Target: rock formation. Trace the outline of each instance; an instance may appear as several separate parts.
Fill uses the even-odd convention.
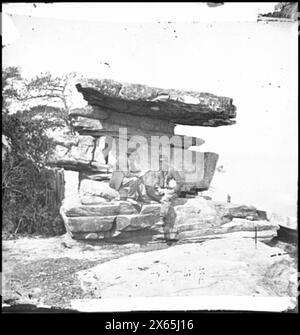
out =
[[[114,120],[121,121],[118,117],[123,116],[124,125],[132,125],[126,121],[133,120],[131,116],[140,117],[142,119],[134,118],[136,124],[138,120],[146,122],[145,126],[147,126],[147,120],[151,126],[156,122],[158,125],[164,119],[170,128],[176,124],[206,126],[217,126],[233,124],[233,120],[236,116],[235,107],[231,98],[223,97],[219,97],[209,93],[201,93],[189,91],[169,90],[150,87],[144,85],[128,84],[123,84],[109,80],[95,80],[87,83],[93,87],[82,87],[81,83],[76,86],[91,106],[97,106],[97,108],[90,109],[87,111],[72,113],[84,117],[92,117],[98,120],[105,120],[106,123],[115,124]]]
[[[80,179],[87,178],[100,181],[109,179],[116,159],[120,138],[124,138],[131,147],[140,146],[139,151],[150,150],[147,146],[152,139],[156,146],[151,147],[152,152],[160,151],[159,146],[166,146],[170,145],[177,158],[181,155],[180,159],[177,159],[177,164],[182,165],[182,161],[187,161],[186,156],[190,155],[195,162],[197,159],[197,178],[186,178],[186,184],[192,183],[191,188],[196,188],[203,191],[208,188],[214,173],[218,155],[214,153],[204,153],[188,150],[191,147],[199,146],[204,143],[203,139],[188,136],[174,135],[174,128],[176,124],[182,124],[208,126],[214,127],[233,124],[236,114],[232,99],[224,97],[218,97],[212,94],[153,88],[144,85],[128,84],[123,84],[110,80],[85,80],[83,84],[76,84],[77,88],[89,105],[83,108],[75,108],[70,111],[70,116],[74,129],[79,135],[66,138],[65,142],[58,143],[56,151],[49,164],[80,172]],[[188,175],[195,167],[192,162],[192,166],[186,166],[184,175]],[[127,132],[120,134],[120,129]],[[148,143],[143,143],[145,139]]]
[[[278,225],[267,220],[266,213],[251,207],[210,201],[198,196],[198,192],[209,189],[219,155],[211,152],[200,152],[192,149],[204,143],[203,139],[173,134],[176,124],[218,127],[235,123],[236,110],[231,98],[214,96],[213,94],[161,89],[135,84],[124,84],[109,80],[86,80],[75,86],[89,104],[85,107],[72,109],[70,115],[74,129],[79,134],[59,143],[51,164],[79,172],[79,184],[77,198],[65,199],[61,212],[68,232],[76,239],[101,239],[120,243],[134,241],[144,242],[165,240],[178,241],[198,241],[226,236],[236,236],[263,239],[270,239],[276,235]],[[170,179],[175,178],[175,184],[180,184],[180,189],[163,219],[162,214],[163,199],[160,194],[168,196],[169,186],[161,186],[159,173],[163,171],[163,157],[169,158],[168,173],[172,171]],[[130,177],[128,185],[124,181],[129,172]],[[120,156],[125,163],[122,167]]]
[[[259,242],[255,245],[250,239],[243,240],[235,238],[212,240],[205,243],[176,245],[164,250],[151,251],[146,253],[141,252],[119,258],[77,273],[86,297],[98,299],[98,306],[107,298],[164,297],[193,296],[194,300],[197,295],[201,301],[201,296],[228,296],[229,300],[232,296],[247,297],[292,297],[296,306],[297,286],[297,271],[293,264],[293,259],[288,254],[282,254],[282,250]],[[261,306],[259,304],[255,307],[260,310]]]
[[[65,203],[62,210],[65,223],[70,234],[77,239],[105,239],[111,242],[120,243],[141,242],[145,243],[165,240],[168,232],[169,240],[185,242],[196,242],[228,236],[235,236],[243,238],[251,238],[259,240],[270,240],[276,236],[279,225],[272,221],[268,221],[266,212],[257,210],[255,207],[218,202],[207,200],[199,196],[194,198],[177,198],[173,204],[174,212],[174,224],[170,227],[165,227],[160,218],[160,203],[145,204],[138,209],[133,206],[131,202],[118,200],[110,201],[104,199],[96,204],[82,205],[82,201]]]

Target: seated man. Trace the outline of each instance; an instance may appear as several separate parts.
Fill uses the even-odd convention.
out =
[[[140,189],[139,191],[140,184],[140,180],[141,172],[136,166],[136,150],[129,148],[127,155],[127,171],[114,171],[111,178],[110,182],[110,186],[118,191],[123,197],[126,193],[125,199],[127,197],[133,200],[137,200],[140,196]]]
[[[159,171],[148,171],[142,178],[146,189],[146,193],[149,198],[159,202],[165,201],[166,197],[169,197],[172,193],[175,197],[180,191],[182,183],[183,185],[183,180],[179,173],[170,166],[168,160],[167,156],[160,155],[160,167]]]
[[[157,201],[155,202],[160,202],[164,193],[163,192],[162,187],[163,189],[163,181],[164,175],[163,177],[162,171],[152,171],[150,170],[145,173],[142,177],[143,191],[143,199],[147,198],[150,200]]]

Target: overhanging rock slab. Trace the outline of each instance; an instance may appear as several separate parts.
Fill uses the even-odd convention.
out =
[[[95,110],[91,111],[90,116],[108,121],[111,113],[120,113],[157,119],[166,120],[171,123],[175,124],[192,125],[209,126],[213,127],[233,124],[236,116],[236,109],[231,98],[217,96],[210,93],[202,93],[191,91],[185,91],[170,89],[164,89],[146,86],[147,85],[121,83],[111,80],[103,79],[105,80],[88,80],[83,87],[80,83],[76,85],[78,91],[82,93],[85,99],[90,105],[100,108],[99,113]],[[85,112],[80,115],[87,116]]]

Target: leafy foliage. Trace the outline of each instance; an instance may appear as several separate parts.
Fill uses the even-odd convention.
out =
[[[16,87],[16,82],[20,82],[21,81],[21,77],[19,68],[15,67],[7,67],[9,68],[4,68],[2,72],[2,98],[3,96],[2,103],[2,111],[7,112],[8,112],[9,104],[11,100],[19,99],[19,93]]]
[[[15,68],[8,68],[3,71],[2,81],[3,90],[2,133],[9,141],[10,149],[8,153],[2,157],[2,206],[3,230],[11,232],[20,232],[44,234],[48,235],[58,234],[64,232],[64,228],[59,215],[59,202],[53,206],[53,202],[49,205],[47,198],[51,189],[51,183],[55,178],[56,172],[47,168],[47,159],[52,152],[54,145],[53,140],[47,136],[47,130],[65,126],[65,119],[59,119],[60,108],[52,108],[49,116],[49,106],[38,105],[26,110],[11,113],[10,107],[12,101],[23,99],[17,88],[16,90],[13,84],[22,80],[19,70]]]
[[[44,106],[48,105],[49,101],[51,101],[52,106],[55,105],[59,111],[59,115],[55,117],[61,120],[59,121],[63,121],[65,126],[70,126],[69,113],[69,108],[67,100],[68,90],[68,84],[71,79],[75,76],[75,73],[71,73],[61,77],[54,76],[49,73],[43,73],[38,76],[30,80],[25,82],[25,100],[37,100],[41,101]]]

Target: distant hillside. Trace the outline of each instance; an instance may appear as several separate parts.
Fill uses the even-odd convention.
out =
[[[274,12],[263,14],[259,15],[262,17],[275,18],[283,18],[288,19],[297,20],[298,7],[298,3],[296,2],[279,2],[275,7],[275,8]]]

